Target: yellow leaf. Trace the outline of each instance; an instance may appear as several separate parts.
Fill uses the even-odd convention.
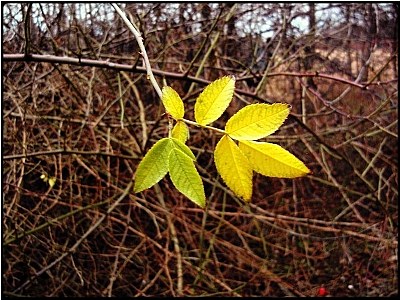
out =
[[[182,119],[184,115],[184,105],[182,100],[176,91],[172,88],[168,86],[164,86],[162,90],[162,101],[164,105],[167,112],[175,119]]]
[[[186,124],[182,121],[178,121],[172,130],[172,137],[177,139],[183,142],[184,143],[188,140],[189,136],[189,130]]]
[[[55,184],[56,182],[56,178],[54,177],[50,177],[48,181],[50,187],[52,188]]]
[[[287,178],[292,178],[304,176],[311,171],[306,167],[302,161],[301,161],[288,151],[284,149],[280,146],[272,143],[268,143],[251,141],[239,141],[239,147],[252,165],[255,172],[259,173],[265,176]]]
[[[194,111],[195,120],[201,125],[206,125],[214,121],[220,117],[229,105],[232,99],[234,90],[235,80],[233,76],[225,76],[209,84],[198,97],[195,104]]]
[[[249,105],[243,108],[230,118],[226,124],[225,129],[227,134],[234,139],[239,140],[256,140],[268,136],[277,130],[283,123],[288,115],[290,106],[287,104],[275,103],[273,104],[255,104]]]
[[[217,170],[229,188],[237,195],[241,197],[246,201],[250,201],[252,194],[252,167],[250,163],[236,144],[228,135],[224,135],[215,147],[214,158]]]
[[[170,177],[175,187],[182,193],[192,201],[198,205],[203,208],[205,207],[205,196],[203,184],[200,176],[196,169],[192,159],[188,155],[177,148],[171,150],[169,157],[169,171]]]

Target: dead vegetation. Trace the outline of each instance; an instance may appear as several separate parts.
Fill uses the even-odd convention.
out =
[[[2,157],[3,216],[2,233],[3,295],[11,296],[315,296],[322,286],[333,296],[393,296],[398,294],[398,230],[398,129],[397,50],[375,46],[354,48],[349,60],[331,53],[340,51],[346,54],[346,44],[326,44],[323,52],[311,48],[319,40],[342,36],[328,30],[329,22],[321,26],[319,35],[305,34],[293,39],[296,29],[290,23],[300,6],[310,13],[308,4],[248,4],[236,7],[220,3],[210,10],[208,4],[130,4],[127,9],[143,34],[146,47],[160,83],[165,81],[181,94],[189,113],[185,117],[193,120],[193,103],[204,84],[227,73],[237,77],[237,90],[232,105],[215,125],[221,129],[229,116],[248,103],[262,102],[286,102],[292,105],[291,117],[268,141],[278,143],[301,159],[312,171],[311,175],[293,180],[255,176],[252,202],[248,205],[236,198],[217,175],[212,157],[218,135],[193,126],[188,144],[197,157],[197,166],[205,185],[208,207],[200,209],[178,192],[167,177],[155,187],[138,194],[132,192],[132,181],[139,161],[155,141],[167,135],[167,121],[157,95],[144,74],[137,46],[132,36],[116,16],[111,21],[104,18],[112,9],[106,4],[95,4],[84,19],[79,18],[72,4],[47,4],[39,5],[19,4],[3,10],[4,41],[3,46]],[[361,35],[365,43],[390,37],[397,46],[397,36],[384,36],[395,23],[397,10],[371,3],[372,11],[380,11],[378,23],[387,30],[369,30],[369,6],[339,4],[336,9],[353,14],[351,20],[358,31],[349,34],[350,42],[358,45]],[[268,44],[253,33],[243,38],[239,24],[250,23],[247,14],[264,14],[277,22],[277,31],[287,27],[287,32],[274,37],[257,63],[257,47]],[[28,45],[33,54],[101,60],[133,66],[132,71],[29,60],[29,54],[21,62],[5,55],[24,53]],[[40,178],[43,174],[56,179],[54,187]],[[45,27],[34,27],[40,15],[45,21]],[[320,58],[305,66],[304,57],[316,57]],[[341,81],[320,76],[316,72],[338,77]],[[338,19],[336,26],[346,27],[345,19]],[[22,21],[18,16],[27,12],[32,16]],[[369,50],[370,64],[362,60]]]

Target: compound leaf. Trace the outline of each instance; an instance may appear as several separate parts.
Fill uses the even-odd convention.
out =
[[[284,149],[280,146],[272,143],[249,141],[239,141],[239,147],[252,165],[255,172],[259,173],[265,176],[287,178],[292,178],[304,176],[311,171],[304,165],[305,164],[288,151]]]
[[[252,167],[249,161],[236,144],[228,135],[224,135],[216,146],[214,153],[214,159],[217,170],[229,188],[237,195],[241,197],[246,201],[250,201],[252,194]]]
[[[169,155],[169,171],[170,177],[174,185],[178,190],[192,201],[198,205],[203,208],[205,207],[205,198],[204,187],[200,176],[196,169],[192,159],[184,152],[177,148],[173,148]]]
[[[208,85],[198,97],[195,104],[194,111],[195,120],[201,125],[206,125],[214,121],[220,117],[229,105],[232,99],[234,90],[235,80],[234,76],[225,76],[221,78],[216,80]]]
[[[172,137],[170,140],[172,142],[173,148],[177,148],[187,155],[191,160],[195,160],[195,157],[190,148],[181,141],[178,139]]]
[[[171,133],[172,137],[177,139],[184,143],[188,140],[189,136],[189,130],[186,124],[182,121],[178,121],[173,128]]]
[[[162,101],[164,105],[167,112],[175,119],[182,119],[184,115],[184,105],[182,100],[177,92],[172,88],[168,86],[164,86],[162,90]]]
[[[163,138],[155,143],[152,147],[147,153],[139,164],[136,172],[135,179],[134,191],[139,192],[151,187],[159,181],[165,176],[168,171],[168,162],[169,154],[173,147],[173,144],[169,138]]]
[[[268,136],[277,130],[283,123],[288,115],[290,106],[287,104],[275,103],[273,104],[255,104],[249,105],[241,109],[228,120],[225,127],[225,130],[228,135],[234,139],[239,140],[256,140]]]

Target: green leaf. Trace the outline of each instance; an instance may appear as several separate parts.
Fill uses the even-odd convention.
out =
[[[234,139],[239,140],[256,140],[268,136],[277,130],[283,123],[288,115],[290,106],[287,104],[275,103],[273,104],[255,104],[249,105],[243,108],[230,118],[226,124],[225,129],[227,134]]]
[[[203,184],[200,176],[196,169],[192,159],[185,153],[177,148],[173,148],[169,155],[169,171],[170,177],[174,185],[178,190],[192,201],[198,205],[203,208],[205,207],[205,196]]]
[[[190,148],[181,141],[175,138],[170,138],[171,142],[172,142],[173,148],[176,148],[180,150],[184,153],[190,158],[193,160],[195,160],[196,159]]]
[[[171,133],[172,137],[177,139],[184,143],[188,140],[189,136],[189,130],[186,124],[182,121],[178,121],[173,128]]]
[[[268,143],[251,141],[239,141],[239,147],[247,158],[248,158],[253,167],[254,171],[265,176],[287,178],[292,178],[304,176],[311,171],[304,165],[305,164],[288,151],[284,149],[280,146],[272,143]]]
[[[252,194],[252,167],[249,161],[236,144],[228,135],[224,135],[216,146],[214,153],[214,159],[217,170],[229,188],[237,195],[241,197],[246,201],[250,202]]]
[[[206,125],[214,121],[220,117],[229,105],[232,99],[234,91],[235,80],[233,76],[225,76],[221,78],[216,80],[208,85],[198,97],[195,104],[194,111],[195,120],[201,125]]]
[[[184,105],[182,100],[177,92],[172,88],[168,86],[164,86],[162,90],[162,101],[164,105],[167,112],[175,119],[182,119],[184,115]]]
[[[134,191],[139,192],[151,187],[158,182],[165,176],[168,171],[168,160],[170,152],[174,146],[170,138],[163,138],[155,143],[152,147],[147,153],[142,160],[139,165],[136,172],[135,179]]]

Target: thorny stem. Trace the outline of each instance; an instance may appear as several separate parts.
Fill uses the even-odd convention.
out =
[[[162,96],[162,92],[153,74],[146,50],[143,43],[143,39],[139,31],[135,27],[128,19],[123,11],[115,4],[111,4],[117,12],[134,35],[137,42],[141,51],[141,55],[143,56],[144,62],[145,67],[147,72],[147,75],[161,100]],[[206,128],[220,133],[225,134],[225,131],[220,129],[209,126],[199,124],[190,120],[182,119],[185,123]],[[171,133],[171,127],[169,131]]]
[[[121,71],[143,73],[147,73],[147,68],[140,66],[136,66],[132,69],[132,65],[100,60],[83,58],[78,58],[63,56],[58,56],[46,54],[29,54],[29,61],[36,62],[48,62],[54,64],[64,64],[84,66],[92,66],[94,67],[111,69]],[[341,77],[335,76],[320,72],[273,72],[268,74],[268,77],[286,76],[297,77],[308,77],[323,78],[334,81],[339,82],[362,89],[368,89],[369,85],[375,84],[379,85],[397,82],[397,79],[382,81],[363,83],[359,83],[359,81],[352,81]],[[188,80],[205,85],[210,83],[210,81],[205,79],[185,74],[155,69],[151,71],[156,75],[168,78],[182,80]],[[3,54],[2,58],[4,62],[27,61],[25,54]],[[236,92],[253,97],[257,97],[255,93],[247,92],[245,90],[237,89]],[[236,77],[236,81],[242,81],[254,77],[254,76],[243,76],[239,77]],[[43,78],[48,74],[42,74]],[[259,78],[259,74],[256,77]],[[29,85],[30,83],[25,84]]]
[[[145,67],[147,71],[147,75],[156,91],[160,98],[160,100],[162,96],[162,92],[153,74],[148,56],[145,48],[143,43],[143,39],[140,33],[129,20],[126,16],[125,13],[115,4],[113,3],[111,4],[120,16],[129,29],[130,29],[134,36],[138,44],[141,51],[141,55],[143,56],[144,62]]]

